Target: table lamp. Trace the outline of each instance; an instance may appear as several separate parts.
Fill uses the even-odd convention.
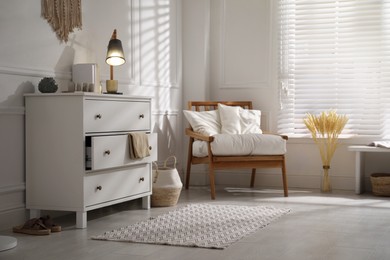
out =
[[[113,73],[113,66],[117,66],[121,65],[125,63],[125,60],[121,41],[117,38],[117,34],[116,29],[115,29],[109,42],[107,49],[106,62],[110,67],[110,80],[106,80],[106,88],[108,93],[116,93],[118,88],[118,81],[114,80]]]

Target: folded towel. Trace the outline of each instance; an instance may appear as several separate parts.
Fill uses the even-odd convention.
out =
[[[146,133],[141,132],[135,133],[136,132],[132,133],[129,133],[128,137],[129,141],[129,153],[130,159],[138,159],[150,156],[148,138],[146,134]]]

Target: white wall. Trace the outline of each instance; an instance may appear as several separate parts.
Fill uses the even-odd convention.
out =
[[[203,82],[205,74],[209,77],[210,86],[204,95],[200,87],[200,94],[192,96],[192,92],[186,88],[194,86],[184,84],[184,93],[190,93],[185,99],[203,98],[214,100],[253,100],[254,107],[261,110],[263,115],[262,124],[264,130],[276,131],[277,119],[279,107],[277,76],[277,51],[277,17],[275,13],[276,1],[268,0],[228,0],[194,1],[187,0],[183,2],[184,62],[184,71],[187,72],[186,66],[197,68],[196,72],[190,74],[192,84],[196,82]],[[311,139],[312,138],[290,138],[287,147],[287,170],[290,188],[319,188],[322,165],[318,149]],[[347,150],[348,145],[357,144],[366,144],[369,140],[351,140],[341,140],[341,144],[336,152],[331,165],[333,189],[354,190],[355,186],[355,154]],[[249,185],[249,169],[246,175],[236,171],[226,171],[216,175],[216,183],[224,185]],[[386,155],[369,155],[367,157],[365,182],[369,188],[369,173],[389,171],[390,167],[386,166]],[[279,171],[273,170],[258,170],[259,174],[256,180],[256,186],[262,186],[281,187],[281,177]],[[201,167],[195,167],[191,179],[192,184],[203,184],[207,183],[206,169]],[[203,40],[208,39],[210,46],[208,52]],[[200,73],[209,68],[210,72]],[[190,52],[190,56],[186,57],[186,52]],[[207,52],[209,59],[204,59]],[[188,80],[185,73],[184,82]],[[202,31],[206,35],[199,35]]]
[[[183,94],[184,106],[187,107],[187,102],[190,100],[206,100],[210,98],[210,81],[209,77],[210,67],[210,55],[209,51],[210,45],[210,20],[210,0],[199,0],[195,1],[191,0],[183,0],[183,65]]]
[[[154,132],[158,132],[159,142],[159,161],[174,153],[181,162],[182,149],[181,138],[182,127],[181,110],[182,105],[181,38],[181,0],[128,0],[122,1],[82,0],[82,10],[83,28],[71,34],[68,43],[61,43],[56,37],[50,26],[41,16],[41,0],[26,1],[16,0],[13,1],[0,1],[0,31],[1,35],[0,62],[0,220],[0,230],[23,223],[26,216],[24,193],[25,189],[24,150],[24,103],[23,94],[37,92],[37,86],[40,79],[49,76],[55,77],[60,86],[60,91],[67,90],[71,77],[71,68],[73,63],[97,63],[100,70],[100,77],[103,83],[109,76],[109,68],[105,61],[106,47],[114,29],[118,29],[118,37],[122,42],[127,61],[123,66],[114,68],[114,77],[119,80],[119,91],[129,95],[153,96],[153,112]],[[48,185],[61,185],[56,183],[48,183]]]

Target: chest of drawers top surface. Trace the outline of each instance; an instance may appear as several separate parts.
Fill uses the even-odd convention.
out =
[[[130,131],[150,131],[151,127],[151,98],[138,96],[110,95],[81,92],[74,93],[48,94],[26,94],[26,100],[34,100],[38,103],[47,103],[46,106],[40,106],[40,109],[53,109],[63,119],[66,117],[72,117],[76,123],[77,118],[82,121],[85,133],[123,132]]]
[[[151,100],[152,96],[134,96],[114,94],[101,94],[90,92],[70,92],[68,93],[44,93],[46,94],[38,93],[28,93],[23,96],[28,97],[79,97],[107,100],[113,99],[118,100]]]

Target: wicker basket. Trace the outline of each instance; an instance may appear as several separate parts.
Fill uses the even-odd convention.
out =
[[[171,156],[166,159],[164,163],[164,167],[159,167],[155,163],[155,170],[153,170],[153,185],[152,190],[151,203],[152,207],[167,207],[176,205],[177,203],[183,186],[179,175],[176,169],[176,157]],[[173,168],[167,166],[167,161],[172,158],[174,159],[174,163]]]
[[[176,205],[180,196],[181,190],[183,188],[153,188],[153,192],[151,198],[151,203],[152,207],[168,207]]]
[[[381,196],[390,196],[390,173],[374,173],[370,176],[372,188],[372,192],[374,195]]]

